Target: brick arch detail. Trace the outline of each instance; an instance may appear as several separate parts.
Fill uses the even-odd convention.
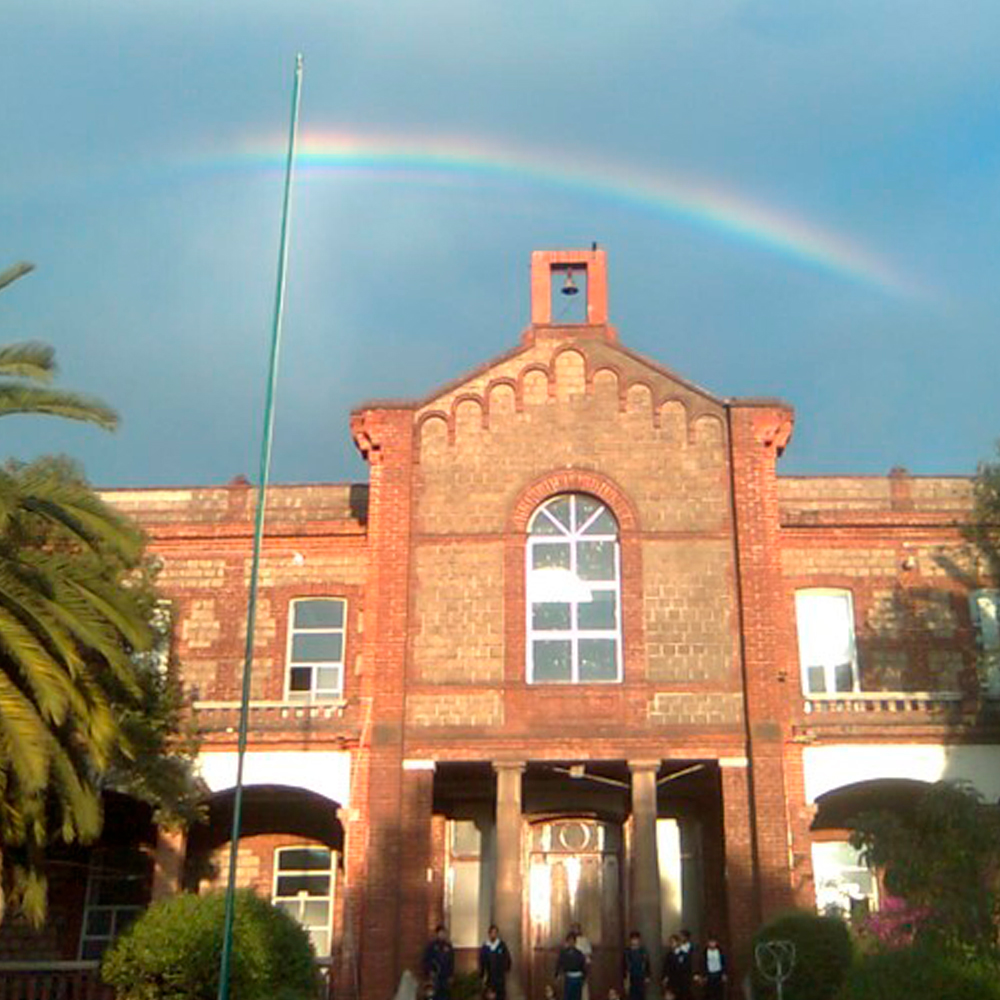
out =
[[[611,479],[603,474],[588,470],[566,469],[549,473],[529,484],[519,495],[512,506],[508,521],[509,529],[516,534],[524,534],[531,516],[540,505],[555,495],[563,493],[584,493],[592,495],[607,505],[615,516],[622,533],[630,533],[639,530],[638,517],[634,506],[624,491]]]

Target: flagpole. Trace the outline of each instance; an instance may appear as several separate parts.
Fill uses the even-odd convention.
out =
[[[237,764],[225,905],[222,953],[220,963],[218,1000],[228,1000],[235,910],[235,890],[238,848],[242,820],[243,776],[247,739],[259,570],[274,427],[274,402],[285,297],[285,283],[288,259],[288,238],[292,180],[297,135],[303,62],[302,55],[298,54],[296,59],[281,222],[279,259],[264,415],[248,600],[237,751]]]

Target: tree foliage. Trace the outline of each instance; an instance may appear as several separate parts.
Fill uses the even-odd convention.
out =
[[[836,993],[852,962],[853,948],[849,931],[845,922],[838,916],[823,916],[810,912],[791,912],[775,918],[764,925],[755,937],[754,946],[767,941],[791,941],[795,947],[795,963],[790,976],[784,985],[783,994],[786,1000],[830,1000]],[[754,996],[761,998],[771,998],[777,995],[774,984],[770,982],[754,968]]]
[[[192,814],[194,797],[189,748],[177,739],[181,719],[179,693],[157,652],[169,638],[156,625],[157,596],[140,529],[96,495],[74,463],[62,458],[45,458],[29,463],[9,461],[0,468],[0,860],[0,918],[11,899],[36,923],[43,918],[45,895],[42,861],[50,843],[93,840],[101,830],[101,788],[113,786],[150,802],[175,821]],[[109,407],[85,397],[33,384],[48,381],[55,369],[52,350],[39,344],[0,346],[0,415],[21,412],[53,414],[112,427],[117,419]],[[29,265],[18,265],[0,274],[0,289],[30,270]]]
[[[215,1000],[218,993],[225,906],[224,894],[218,892],[205,895],[182,894],[154,903],[106,955],[102,968],[103,979],[116,988],[117,1000]],[[230,988],[232,996],[245,1000],[312,1000],[317,994],[317,977],[312,946],[306,932],[291,916],[244,889],[236,897]]]
[[[984,805],[978,793],[969,786],[941,781],[926,789],[907,812],[873,811],[856,817],[851,841],[871,867],[881,870],[887,892],[905,900],[914,915],[917,943],[928,939],[948,949],[990,955],[995,953],[998,906],[997,876],[1000,871],[1000,818],[995,807]]]
[[[967,529],[966,535],[977,547],[986,565],[989,574],[995,581],[1000,581],[1000,441],[997,445],[998,460],[980,462],[974,482],[974,506],[972,522]]]
[[[851,969],[838,995],[838,1000],[982,1000],[1000,1000],[1000,977],[996,966],[983,960],[971,961],[966,957],[931,947],[910,947],[864,955]]]

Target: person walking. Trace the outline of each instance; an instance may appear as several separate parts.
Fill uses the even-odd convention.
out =
[[[564,946],[560,951],[556,967],[556,979],[561,978],[563,983],[563,1000],[582,1000],[583,989],[586,975],[586,958],[577,946],[577,935],[571,931],[566,937]]]
[[[716,936],[712,935],[707,939],[705,948],[701,957],[701,978],[704,984],[703,1000],[724,1000],[727,977],[726,972],[726,960]]]
[[[672,988],[678,1000],[692,1000],[692,989],[695,964],[694,948],[690,931],[686,929],[682,929],[679,934],[679,942],[674,951],[674,965],[673,970],[675,982]]]
[[[629,944],[623,955],[623,976],[627,990],[628,1000],[644,1000],[647,985],[651,977],[651,970],[649,954],[642,942],[641,934],[637,931],[632,931],[629,937]]]
[[[425,977],[433,988],[433,1000],[450,1000],[450,990],[454,972],[454,950],[448,935],[447,928],[443,925],[438,925],[433,939],[426,946],[423,957],[423,971]]]
[[[479,974],[485,989],[493,991],[497,1000],[505,1000],[506,977],[511,967],[511,957],[509,949],[500,936],[498,926],[493,923],[488,930],[487,940],[482,945],[479,952]]]

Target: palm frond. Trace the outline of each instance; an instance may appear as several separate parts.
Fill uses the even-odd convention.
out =
[[[24,378],[42,382],[49,382],[56,372],[55,353],[53,348],[49,345],[38,342],[20,342],[0,346],[0,376],[8,378]]]
[[[11,383],[0,384],[0,416],[16,414],[37,414],[52,415],[95,424],[109,430],[115,429],[118,423],[118,415],[114,410],[95,398],[65,390],[61,390]]]
[[[23,790],[28,793],[36,792],[46,787],[50,764],[51,735],[42,719],[28,698],[24,695],[4,672],[0,670],[0,729],[3,733],[4,763],[8,763]]]
[[[34,270],[35,265],[27,262],[18,262],[11,266],[0,272],[0,289],[4,288],[20,278]]]

